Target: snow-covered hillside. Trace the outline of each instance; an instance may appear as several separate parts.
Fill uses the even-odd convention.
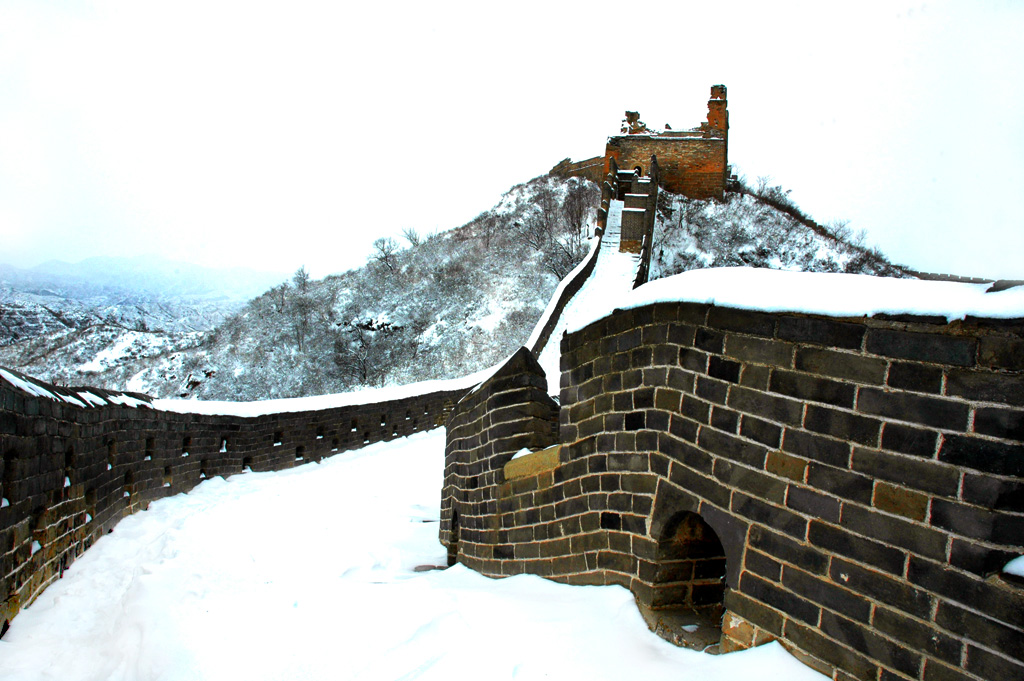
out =
[[[251,473],[205,481],[189,493],[163,499],[120,522],[112,534],[102,537],[29,607],[21,611],[0,643],[0,680],[123,681],[399,680],[578,679],[620,681],[624,679],[729,681],[767,679],[821,681],[825,678],[801,664],[776,643],[719,657],[676,647],[648,631],[631,594],[621,586],[573,587],[526,575],[500,580],[488,579],[459,565],[443,571],[429,568],[445,564],[446,552],[438,540],[438,492],[443,478],[444,429],[343,454],[280,473]]]
[[[815,229],[794,216],[799,210],[784,211],[752,193],[727,193],[723,202],[692,199],[662,191],[659,196],[650,278],[655,279],[694,269],[713,267],[742,266],[798,271],[855,273],[894,277],[905,277],[903,269],[891,263],[877,251],[867,248],[842,225]],[[786,193],[775,187],[766,187],[761,191],[786,206]]]
[[[366,266],[314,282],[303,273],[255,298],[207,334],[153,333],[151,326],[108,320],[50,332],[36,339],[0,349],[0,363],[53,382],[146,392],[156,397],[249,400],[314,395],[465,375],[494,364],[524,343],[559,282],[588,251],[598,194],[595,184],[544,176],[511,188],[494,207],[460,228],[424,236],[410,229],[401,239],[380,239]],[[904,272],[876,252],[855,244],[841,227],[829,232],[803,219],[778,188],[762,187],[765,198],[730,192],[724,202],[692,200],[661,192],[651,267],[652,280],[690,269],[736,265],[792,270],[904,276]],[[124,313],[130,306],[109,311]]]

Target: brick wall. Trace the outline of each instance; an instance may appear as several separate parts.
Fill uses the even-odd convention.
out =
[[[606,173],[604,157],[597,156],[592,158],[576,162],[572,162],[570,158],[564,159],[553,167],[549,172],[549,174],[564,178],[573,177],[581,177],[600,185],[603,180]]]
[[[504,552],[506,534],[496,513],[498,509],[498,488],[503,482],[503,467],[522,448],[540,449],[556,443],[558,406],[547,394],[547,383],[543,371],[529,350],[521,348],[493,376],[459,402],[446,424],[447,434],[444,485],[442,492],[440,538],[449,550],[450,561],[456,560],[487,574],[510,574],[502,562],[513,556]],[[533,540],[521,531],[517,541],[526,542]]]
[[[506,480],[503,462],[482,429],[449,442],[445,498],[459,513],[459,560],[492,576],[529,572],[573,583],[616,583],[630,587],[643,609],[716,606],[723,612],[721,646],[725,652],[779,638],[802,659],[835,679],[1024,679],[1024,588],[999,574],[999,568],[1024,548],[1024,321],[969,320],[950,324],[931,318],[834,319],[676,303],[619,312],[563,340],[558,462]],[[472,404],[472,422],[483,424],[489,415],[481,395]],[[524,414],[541,406],[525,393],[515,409]],[[448,426],[468,422],[459,404]],[[687,558],[685,537],[698,537],[696,550]]]
[[[84,408],[45,397],[33,396],[0,378],[0,512],[0,624],[5,625],[79,555],[127,514],[146,508],[154,500],[190,490],[206,477],[239,473],[248,468],[254,471],[280,470],[373,443],[440,426],[464,390],[441,391],[393,401],[248,418],[168,413],[145,407],[131,408],[103,399],[103,404]],[[30,384],[57,395],[76,393],[12,373]],[[101,398],[113,395],[103,390],[88,389]]]
[[[660,183],[666,190],[699,199],[722,198],[725,188],[727,159],[725,138],[673,137],[631,135],[611,137],[606,146],[606,158],[615,158],[620,169],[632,169],[638,166],[648,173],[651,156],[657,156],[660,173]]]

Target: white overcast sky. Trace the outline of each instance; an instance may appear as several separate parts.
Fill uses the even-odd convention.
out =
[[[228,0],[0,0],[0,261],[27,267],[47,260],[155,253],[208,265],[240,265],[289,272],[304,264],[318,277],[361,264],[376,236],[397,236],[406,226],[425,231],[453,228],[492,206],[508,187],[545,172],[561,158],[600,155],[626,109],[639,110],[647,124],[687,129],[704,121],[709,85],[723,82],[729,89],[731,164],[751,180],[771,175],[819,222],[846,219],[891,257],[919,269],[1024,279],[1024,2],[987,0],[952,2],[594,2],[343,2]]]

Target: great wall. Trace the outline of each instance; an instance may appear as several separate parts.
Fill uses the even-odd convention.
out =
[[[1024,550],[1024,319],[893,314],[853,315],[763,310],[688,300],[656,301],[618,309],[577,329],[564,318],[580,296],[604,295],[609,282],[628,290],[645,283],[658,185],[695,196],[722,196],[728,181],[725,87],[713,87],[707,124],[660,140],[629,114],[621,136],[610,138],[605,157],[558,164],[552,173],[594,175],[602,185],[597,247],[562,284],[526,346],[489,373],[445,383],[425,384],[320,409],[300,401],[262,415],[219,415],[162,411],[145,395],[51,386],[9,370],[0,371],[0,619],[5,627],[82,552],[126,515],[166,496],[187,491],[209,476],[279,469],[445,424],[447,436],[440,536],[450,559],[492,577],[529,573],[572,584],[619,584],[629,589],[654,632],[679,644],[724,653],[778,640],[799,659],[834,680],[992,681],[1024,678],[1024,583],[999,570]],[[555,351],[560,362],[556,400],[541,361]]]

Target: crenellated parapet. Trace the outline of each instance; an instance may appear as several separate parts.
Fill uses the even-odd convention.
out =
[[[119,520],[159,499],[190,490],[206,478],[256,471],[281,470],[370,444],[439,427],[468,388],[459,384],[408,386],[401,392],[358,393],[325,399],[319,406],[303,400],[279,400],[268,404],[271,412],[246,416],[215,413],[183,413],[156,408],[149,396],[90,388],[66,388],[50,385],[7,369],[0,369],[0,625],[6,625],[98,538],[113,530]],[[176,408],[189,409],[189,402],[180,402]]]

